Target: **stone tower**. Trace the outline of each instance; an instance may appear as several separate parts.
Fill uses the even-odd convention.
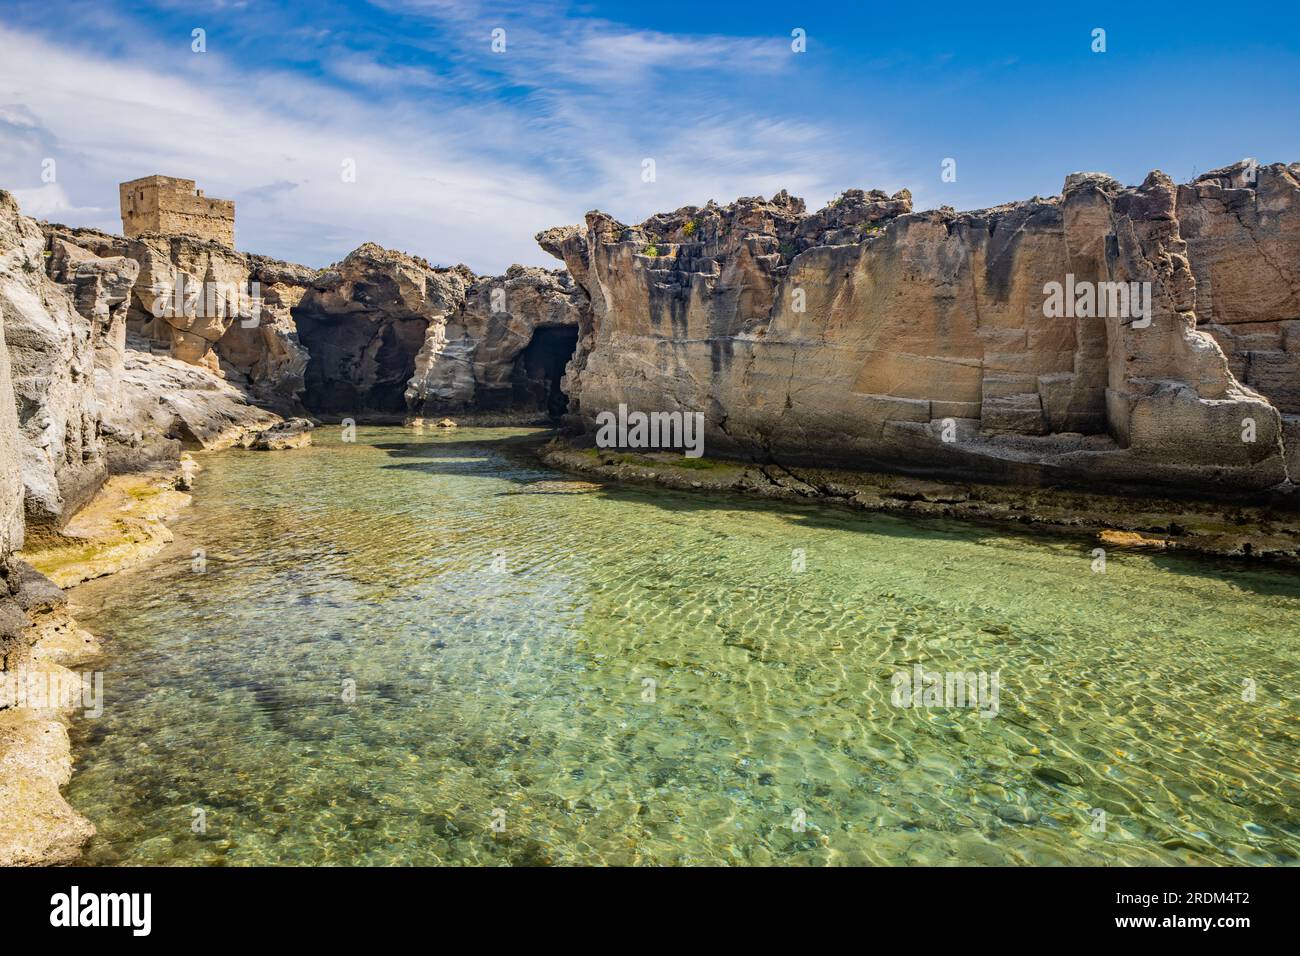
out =
[[[147,233],[184,234],[218,242],[234,248],[234,201],[206,198],[193,181],[158,175],[154,175],[123,183],[119,187],[122,222],[125,236],[131,238]]]

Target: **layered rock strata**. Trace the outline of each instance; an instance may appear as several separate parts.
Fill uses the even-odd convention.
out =
[[[314,413],[334,418],[397,419],[467,412],[519,411],[544,414],[564,405],[559,380],[573,348],[585,296],[564,272],[514,266],[501,277],[477,276],[466,267],[437,268],[416,257],[367,243],[321,274],[293,312],[300,338],[311,356],[306,377],[307,405]]]
[[[562,379],[567,364],[575,350],[580,319],[586,311],[587,298],[565,271],[515,265],[499,277],[474,277],[455,308],[441,316],[441,321],[432,325],[415,362],[415,370],[404,396],[411,415],[430,416],[467,412],[537,411],[558,417],[567,408]]]
[[[244,390],[261,405],[285,414],[299,411],[308,354],[298,341],[292,313],[318,273],[313,269],[265,257],[240,253],[221,243],[190,236],[144,235],[128,239],[94,230],[45,225],[50,248],[75,247],[98,257],[128,259],[139,267],[126,310],[126,329],[146,349],[205,369]]]
[[[574,347],[587,296],[564,271],[514,266],[503,276],[478,276],[465,266],[437,267],[422,259],[367,242],[329,269],[317,270],[233,250],[220,243],[189,236],[141,235],[130,240],[94,230],[48,225],[44,228],[51,248],[80,250],[90,256],[135,262],[139,269],[125,309],[127,331],[141,348],[205,369],[246,393],[252,402],[286,416],[307,412],[329,418],[365,421],[399,421],[422,416],[489,412],[528,417],[558,415],[566,404],[560,381]]]
[[[44,244],[36,240],[8,194],[0,191],[0,865],[69,863],[94,828],[70,807],[59,792],[72,770],[64,713],[78,684],[67,665],[79,663],[94,652],[93,640],[68,617],[62,591],[14,556],[25,540],[25,513],[43,519],[69,505],[68,492],[79,498],[101,468],[93,425],[93,396],[75,394],[95,359],[94,334],[58,289],[44,284],[40,253]],[[91,300],[104,301],[92,289],[100,280],[118,289],[112,266],[106,272],[84,271],[76,288]],[[44,389],[56,404],[47,409],[39,400]],[[54,349],[52,356],[40,354],[41,346]],[[11,366],[18,365],[18,391]]]
[[[709,452],[764,461],[910,470],[1039,483],[1107,481],[1122,485],[1174,485],[1236,493],[1278,488],[1295,465],[1293,412],[1300,354],[1297,264],[1300,260],[1300,166],[1240,164],[1207,174],[1182,188],[1157,171],[1136,188],[1099,174],[1072,174],[1061,195],[972,212],[912,212],[910,194],[850,191],[816,214],[787,194],[684,209],[630,227],[597,210],[581,225],[539,234],[541,247],[562,259],[591,302],[567,376],[571,412],[578,427],[594,433],[597,415],[622,403],[645,412],[703,412]]]

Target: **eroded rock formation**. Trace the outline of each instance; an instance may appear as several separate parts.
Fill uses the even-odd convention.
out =
[[[588,214],[585,226],[554,229],[537,236],[543,248],[560,258],[591,300],[566,383],[577,423],[593,432],[597,413],[623,403],[638,410],[704,412],[710,453],[797,463],[959,473],[1029,482],[1106,480],[1125,484],[1172,484],[1240,491],[1269,489],[1287,481],[1286,435],[1293,435],[1297,365],[1297,264],[1300,258],[1300,166],[1237,164],[1180,187],[1158,171],[1130,189],[1101,174],[1072,174],[1061,195],[972,212],[912,212],[910,194],[851,191],[814,215],[788,194],[685,208],[630,227],[599,211]],[[1052,283],[1066,290],[1055,310],[1046,301]]]
[[[300,338],[311,356],[306,371],[306,402],[313,413],[339,417],[406,416],[405,391],[415,370],[416,356],[424,344],[427,331],[458,307],[473,276],[466,268],[435,269],[424,260],[367,243],[321,274],[293,312]]]
[[[113,324],[112,303],[134,276],[122,279],[115,262],[101,269],[77,269],[73,289],[97,321],[83,321],[62,288],[45,280],[38,229],[19,216],[11,195],[0,190],[0,865],[69,863],[95,829],[66,802],[59,791],[71,773],[71,754],[62,713],[70,698],[51,699],[49,689],[77,687],[66,665],[80,661],[89,638],[68,617],[62,592],[14,556],[25,540],[25,514],[40,522],[54,520],[86,492],[104,466],[94,426],[95,394],[89,391],[99,340]],[[35,689],[39,706],[29,706]]]
[[[566,272],[514,265],[500,277],[474,277],[457,308],[443,316],[440,327],[432,327],[416,360],[416,370],[405,396],[410,411],[416,416],[452,414],[468,411],[499,412],[518,410],[559,416],[568,404],[562,388],[563,371],[575,350],[580,317],[585,311],[586,297]]]
[[[126,329],[153,349],[186,363],[201,366],[249,392],[259,403],[284,414],[299,411],[308,354],[299,343],[291,313],[315,279],[316,270],[260,256],[239,253],[219,242],[188,236],[145,235],[129,239],[93,230],[48,225],[44,228],[52,246],[77,247],[98,257],[130,259],[139,269],[127,310]]]
[[[92,495],[106,476],[106,455],[99,425],[103,398],[112,391],[110,380],[120,362],[119,346],[124,331],[122,305],[135,277],[135,264],[121,259],[100,260],[63,245],[51,253],[51,267],[67,285],[52,279],[46,272],[46,240],[37,224],[21,215],[11,194],[0,192],[0,301],[20,431],[20,454],[28,523],[40,526],[61,523]]]
[[[139,270],[125,308],[126,329],[140,347],[207,370],[247,393],[253,402],[286,416],[309,412],[328,418],[395,422],[419,416],[489,412],[524,418],[559,414],[567,401],[559,383],[574,347],[587,296],[564,271],[515,266],[502,276],[478,276],[464,266],[436,267],[421,259],[368,242],[328,269],[318,270],[233,250],[221,243],[187,235],[144,234],[128,239],[95,230],[46,225],[49,246],[92,258],[134,261]]]
[[[396,418],[478,411],[543,414],[564,404],[558,383],[573,346],[585,296],[563,272],[514,266],[502,277],[478,277],[466,267],[439,268],[415,257],[367,243],[321,274],[293,312],[300,338],[311,356],[306,377],[306,403],[314,413],[333,417]]]

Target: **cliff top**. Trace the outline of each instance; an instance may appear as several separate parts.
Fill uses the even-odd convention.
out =
[[[1140,186],[1127,186],[1101,172],[1077,172],[1067,175],[1060,195],[1012,201],[992,207],[960,212],[949,206],[915,213],[910,190],[904,189],[891,195],[879,190],[848,189],[819,210],[807,213],[804,201],[782,189],[770,199],[743,196],[725,206],[711,200],[703,206],[685,206],[672,212],[656,214],[635,225],[628,225],[598,209],[587,213],[585,225],[556,227],[537,234],[536,239],[544,250],[562,260],[565,242],[582,237],[598,243],[640,242],[651,256],[673,253],[672,247],[697,247],[704,257],[723,254],[749,235],[775,237],[786,259],[815,246],[853,244],[879,236],[890,222],[908,215],[951,223],[992,221],[1042,208],[1059,206],[1064,195],[1078,189],[1097,189],[1113,195],[1175,185],[1165,173],[1154,169]],[[1245,160],[1199,175],[1190,185],[1206,184],[1228,189],[1254,189],[1260,169],[1300,179],[1300,163],[1260,165],[1252,160]]]

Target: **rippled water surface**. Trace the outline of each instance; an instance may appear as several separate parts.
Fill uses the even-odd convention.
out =
[[[276,453],[227,452],[208,457],[174,547],[151,566],[79,588],[84,624],[107,638],[104,716],[75,724],[78,764],[68,797],[98,828],[87,863],[539,864],[1289,863],[1300,855],[1300,737],[1293,700],[1300,654],[1300,578],[1288,572],[1112,551],[1104,573],[1093,573],[1090,541],[1022,536],[1004,529],[638,490],[584,488],[510,450],[508,429],[418,435],[402,429],[362,429],[350,445],[324,427],[310,450]],[[919,664],[927,670],[999,673],[998,712],[892,706],[891,676]],[[192,549],[207,551],[206,573],[191,569]]]

